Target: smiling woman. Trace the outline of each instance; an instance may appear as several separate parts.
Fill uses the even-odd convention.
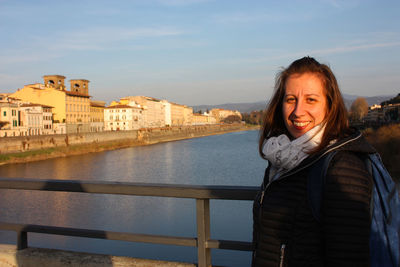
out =
[[[311,57],[305,57],[295,61],[287,68],[278,74],[275,87],[275,93],[266,109],[263,128],[260,135],[259,150],[262,157],[268,161],[268,167],[260,190],[254,202],[253,213],[254,222],[253,237],[254,246],[253,259],[253,267],[280,266],[369,266],[370,203],[373,180],[365,167],[362,155],[376,152],[357,130],[348,127],[347,114],[335,76],[327,65],[321,64]],[[308,178],[310,170],[317,166],[320,159],[332,151],[336,151],[326,174],[320,173],[320,179],[326,183],[323,188],[315,187]],[[323,218],[319,221],[310,206],[309,191],[322,191],[321,213]]]
[[[286,83],[286,89],[283,104],[283,116],[285,123],[285,125],[292,137],[297,138],[301,136],[308,131],[321,123],[324,119],[327,111],[326,104],[326,95],[323,82],[317,75],[310,73],[303,73],[305,74],[291,75]]]

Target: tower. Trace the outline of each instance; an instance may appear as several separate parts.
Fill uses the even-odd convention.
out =
[[[73,79],[75,80],[70,80],[70,82],[71,92],[75,92],[79,93],[83,95],[88,95],[88,87],[89,81],[84,79]]]
[[[44,77],[43,75],[44,81],[44,83],[46,87],[54,88],[58,90],[65,90],[65,86],[64,81],[66,77],[61,75],[45,75]]]

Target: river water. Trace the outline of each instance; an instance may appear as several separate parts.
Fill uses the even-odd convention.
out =
[[[258,186],[261,182],[266,163],[258,156],[257,147],[258,131],[246,131],[158,144],[48,160],[29,163],[0,166],[0,177],[9,177],[129,182],[201,185],[235,185]],[[0,221],[15,222],[137,233],[195,237],[196,231],[195,200],[151,197],[124,196],[55,192],[0,190]],[[198,261],[196,248],[80,238],[47,235],[29,234],[29,246],[43,247],[153,259],[192,262]],[[212,200],[210,204],[211,214],[211,238],[232,240],[251,241],[252,229],[251,201],[234,201]],[[220,250],[212,250],[212,260],[215,265],[244,267],[250,265],[251,252]],[[16,235],[12,232],[0,232],[0,243],[16,243]]]

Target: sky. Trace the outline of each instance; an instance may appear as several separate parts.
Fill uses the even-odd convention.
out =
[[[295,60],[304,56],[311,56],[331,67],[337,78],[343,93],[362,96],[397,95],[400,91],[400,0],[290,0],[132,0],[128,1],[84,0],[0,0],[0,93],[11,93],[28,84],[43,82],[43,75],[59,74],[65,76],[68,89],[70,79],[86,79],[90,81],[89,90],[92,100],[113,101],[125,96],[143,95],[191,106],[206,104],[213,105],[217,104],[267,101],[272,95],[276,73]]]

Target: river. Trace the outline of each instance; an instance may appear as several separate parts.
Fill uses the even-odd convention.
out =
[[[0,177],[8,177],[130,182],[148,183],[203,185],[237,185],[256,186],[260,184],[266,163],[258,156],[257,147],[258,131],[245,131],[165,143],[69,157],[21,164],[15,164],[0,166]],[[55,192],[2,190],[0,194],[0,221],[25,223],[149,234],[172,235],[187,237],[196,237],[195,200],[151,197],[124,196]],[[192,262],[198,261],[196,248],[80,238],[47,235],[29,234],[29,246],[52,248],[153,259]],[[211,239],[251,241],[252,227],[251,201],[234,201],[212,200],[210,204],[211,214]],[[250,266],[251,252],[212,250],[213,265],[217,265],[237,267]],[[0,235],[0,243],[16,243],[16,233],[2,231]]]

